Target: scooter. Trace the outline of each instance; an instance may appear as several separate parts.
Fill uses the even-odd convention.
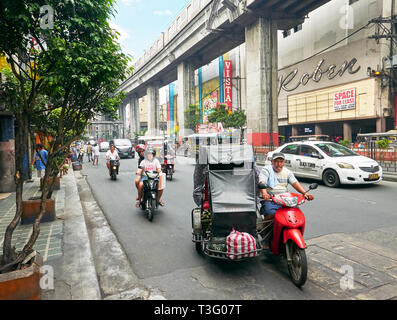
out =
[[[174,167],[173,158],[171,155],[167,155],[165,156],[164,157],[164,163],[160,166],[162,166],[162,172],[166,174],[166,179],[167,179],[172,181],[172,177],[174,172]]]
[[[117,180],[117,176],[119,172],[119,160],[110,160],[110,174],[111,180]]]
[[[156,210],[158,206],[158,195],[159,173],[155,171],[151,172],[147,171],[144,171],[143,176],[148,177],[143,182],[143,196],[141,201],[140,206],[145,212],[148,220],[152,222],[153,218],[154,210]]]
[[[306,200],[304,195],[308,192],[317,188],[318,184],[314,183],[309,186],[309,190],[305,194],[287,193],[282,193],[276,195],[269,193],[272,202],[282,206],[276,212],[273,221],[270,221],[269,225],[260,232],[263,242],[270,241],[270,249],[274,255],[285,254],[287,259],[289,273],[294,284],[299,287],[303,286],[307,279],[307,262],[305,250],[306,246],[303,236],[305,229],[305,216],[298,206],[303,204]],[[264,189],[267,187],[260,184],[258,189]],[[273,223],[272,231],[268,233],[271,223]],[[263,232],[268,232],[264,237],[262,234]]]

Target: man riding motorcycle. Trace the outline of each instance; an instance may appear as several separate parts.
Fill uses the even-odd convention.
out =
[[[138,208],[142,198],[143,182],[147,177],[141,175],[145,171],[157,171],[159,174],[161,171],[161,166],[159,161],[155,158],[156,152],[153,148],[148,148],[146,151],[146,158],[140,162],[140,165],[136,173],[140,178],[139,177],[139,182],[137,187],[138,191],[138,196],[136,200],[136,208],[137,206]],[[158,203],[160,206],[164,206],[164,202],[163,204],[162,199],[163,190],[159,190],[158,193]]]
[[[112,144],[111,144],[109,149],[106,154],[106,160],[107,160],[106,164],[109,171],[109,176],[110,174],[110,160],[120,160],[120,158],[116,149],[115,150],[115,146]],[[120,167],[120,161],[119,163],[119,169]]]
[[[137,152],[139,157],[138,162],[138,169],[139,171],[139,167],[141,163],[145,158],[145,149],[146,149],[145,145],[141,144],[138,144],[136,147],[136,152]],[[141,180],[141,176],[142,175],[138,175],[138,170],[137,172],[136,173],[138,176],[135,181],[135,185],[138,191],[138,196],[136,199],[136,201],[139,207],[140,198],[139,197],[139,185]]]
[[[283,193],[288,192],[288,184],[292,185],[297,191],[304,195],[306,199],[310,201],[314,199],[313,195],[306,193],[306,191],[301,184],[300,184],[291,171],[284,167],[285,161],[285,157],[283,153],[274,153],[272,157],[272,165],[265,166],[261,171],[259,175],[259,183],[266,185],[268,187],[265,189],[260,189],[260,191],[264,200],[269,200],[270,196],[267,191],[269,191],[275,194]],[[269,220],[274,218],[274,214],[281,206],[269,201],[263,201],[262,204],[261,213],[265,214],[265,220]]]

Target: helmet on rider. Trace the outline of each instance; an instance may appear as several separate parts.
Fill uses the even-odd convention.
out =
[[[146,148],[145,145],[141,144],[138,144],[136,147],[136,152],[138,152],[138,153],[146,150],[144,149]]]

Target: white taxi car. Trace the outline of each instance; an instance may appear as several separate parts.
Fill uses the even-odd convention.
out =
[[[271,163],[271,157],[274,152],[282,152],[285,156],[285,166],[293,172],[297,177],[310,178],[321,180],[329,187],[336,187],[342,184],[367,184],[376,183],[381,181],[383,172],[381,166],[374,160],[364,156],[359,155],[347,148],[339,144],[325,141],[299,141],[285,144],[273,151],[268,153],[265,163],[267,165]]]

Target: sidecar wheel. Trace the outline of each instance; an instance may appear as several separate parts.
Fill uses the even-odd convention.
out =
[[[202,243],[200,242],[196,242],[195,245],[197,253],[202,254],[203,252],[202,247]]]

